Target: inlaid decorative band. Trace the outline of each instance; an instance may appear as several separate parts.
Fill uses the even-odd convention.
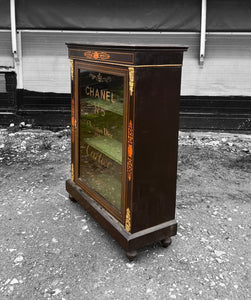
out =
[[[106,60],[110,59],[110,55],[109,54],[105,52],[95,51],[86,51],[85,50],[84,55],[87,59],[102,60]]]
[[[128,128],[128,141],[127,158],[127,172],[128,180],[131,181],[133,172],[133,145],[134,135],[132,121],[130,120]]]
[[[71,102],[71,141],[73,145],[74,143],[75,138],[74,137],[75,133],[74,128],[75,130],[75,125],[74,110],[74,100],[72,97]]]

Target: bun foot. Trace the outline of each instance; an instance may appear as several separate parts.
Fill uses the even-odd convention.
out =
[[[70,195],[69,194],[69,198],[72,202],[76,203],[74,202],[78,202]]]
[[[161,240],[161,243],[164,248],[167,248],[172,242],[172,241],[171,237],[168,237],[168,238]]]
[[[136,249],[135,251],[130,251],[126,252],[126,254],[129,260],[132,261],[136,258],[137,254],[137,253]]]

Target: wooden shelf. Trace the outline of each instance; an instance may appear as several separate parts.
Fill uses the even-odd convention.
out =
[[[118,102],[114,103],[108,102],[104,100],[99,100],[95,98],[92,98],[86,101],[89,104],[94,105],[96,106],[104,109],[117,114],[123,116],[123,102]]]
[[[88,138],[86,138],[83,140],[92,147],[94,148],[108,157],[121,165],[122,165],[122,143],[114,139],[109,138],[104,136],[100,137]]]

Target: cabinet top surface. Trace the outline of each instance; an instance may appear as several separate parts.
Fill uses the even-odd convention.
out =
[[[141,50],[150,51],[155,51],[153,50],[162,51],[186,51],[188,48],[188,46],[175,44],[151,44],[135,43],[129,44],[131,43],[120,43],[116,42],[110,43],[101,43],[97,42],[95,43],[66,43],[66,44],[70,50],[70,48],[75,48],[82,49],[89,48],[106,49],[117,50],[119,49],[129,51],[143,51]]]

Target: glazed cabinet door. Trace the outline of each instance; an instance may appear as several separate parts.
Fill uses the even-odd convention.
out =
[[[126,174],[126,160],[128,99],[127,87],[128,85],[128,72],[126,68],[122,68],[96,65],[82,62],[76,62],[76,82],[75,86],[76,104],[77,131],[75,163],[76,167],[76,183],[82,187],[85,191],[114,216],[122,222],[124,221],[126,202],[126,186],[125,182]]]

